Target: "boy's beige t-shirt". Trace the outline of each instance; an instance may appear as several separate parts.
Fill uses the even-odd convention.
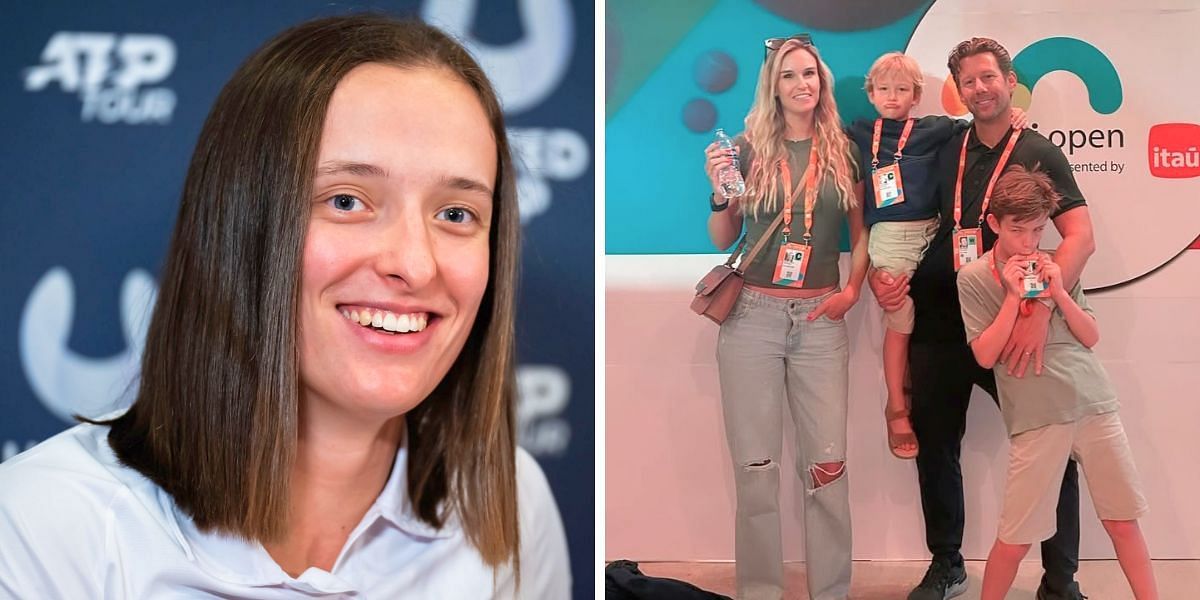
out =
[[[1072,334],[1060,310],[1055,309],[1051,316],[1043,359],[1043,372],[1039,377],[1030,366],[1023,378],[1008,374],[1006,365],[997,364],[994,368],[1002,414],[1009,436],[1048,425],[1072,422],[1086,416],[1116,411],[1119,406],[1115,390],[1095,354]],[[999,312],[1006,292],[992,271],[993,254],[990,250],[979,259],[964,266],[958,275],[957,282],[962,315],[968,343],[972,342],[992,323]],[[1077,283],[1070,293],[1073,300],[1090,315],[1094,314],[1082,292],[1082,286]],[[996,265],[999,272],[1003,273],[1004,263]]]

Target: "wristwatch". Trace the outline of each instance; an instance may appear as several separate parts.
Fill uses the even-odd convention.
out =
[[[715,193],[710,193],[710,207],[712,212],[719,212],[723,211],[728,208],[729,204],[729,200],[726,199],[722,204],[718,204],[715,199]]]

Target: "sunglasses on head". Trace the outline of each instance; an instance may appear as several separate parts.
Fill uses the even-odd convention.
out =
[[[764,42],[765,49],[764,54],[764,61],[770,52],[777,51],[786,42],[790,40],[795,40],[799,42],[804,46],[812,46],[812,38],[810,34],[806,33],[801,33],[786,37],[774,37],[765,39]]]

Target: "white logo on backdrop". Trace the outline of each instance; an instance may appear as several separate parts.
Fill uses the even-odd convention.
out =
[[[22,312],[19,337],[21,362],[27,379],[36,395],[48,410],[65,421],[73,423],[73,415],[95,417],[127,404],[136,390],[136,375],[149,321],[148,316],[156,295],[156,284],[146,271],[135,270],[126,275],[120,291],[121,323],[127,349],[113,357],[91,358],[80,355],[67,347],[73,321],[76,296],[70,273],[64,267],[55,267],[42,276],[32,290]]]
[[[491,45],[479,41],[470,34],[478,0],[427,0],[422,13],[423,20],[444,29],[459,38],[484,68],[501,98],[506,115],[519,114],[542,103],[560,86],[574,55],[574,26],[571,5],[567,0],[517,0],[523,35],[521,39],[505,46]],[[509,132],[517,161],[521,222],[525,223],[548,210],[553,199],[548,180],[569,181],[579,178],[591,162],[590,150],[585,138],[575,130],[563,128],[511,128]]]
[[[569,129],[509,128],[509,133],[518,170],[517,182],[521,222],[526,223],[535,216],[545,213],[549,208],[552,201],[552,193],[548,180],[568,181],[577,179],[586,171],[591,161],[590,150],[586,141],[578,132]]]
[[[24,372],[36,396],[49,411],[66,422],[74,422],[73,415],[96,417],[128,404],[137,391],[136,376],[157,291],[153,278],[145,271],[135,270],[126,275],[120,294],[120,317],[127,349],[112,357],[92,358],[82,356],[68,348],[73,320],[76,296],[71,276],[64,267],[55,267],[42,276],[33,289],[22,312],[19,337],[19,351]],[[522,446],[535,455],[562,455],[570,441],[570,427],[563,413],[569,401],[570,378],[562,368],[551,365],[527,365],[517,369],[519,438]],[[0,460],[9,458],[21,449],[15,440],[8,440],[0,448]]]
[[[165,87],[151,88],[142,87],[165,80],[172,73],[176,60],[176,46],[170,38],[153,34],[126,34],[83,32],[56,32],[49,40],[41,55],[42,64],[28,68],[25,74],[25,90],[32,92],[41,91],[51,83],[57,83],[63,92],[80,94],[81,104],[81,121],[88,122],[138,124],[169,124],[176,104],[175,91]]]
[[[517,415],[520,445],[534,455],[561,455],[566,451],[571,435],[570,425],[564,414],[570,398],[570,378],[563,369],[550,365],[528,365],[519,368],[517,375],[519,401]]]
[[[17,440],[5,440],[0,446],[0,462],[6,461],[24,450],[28,450],[36,445],[36,441],[27,441],[25,446],[23,448]]]
[[[522,112],[539,104],[557,88],[565,74],[573,54],[573,16],[568,0],[518,0],[518,10],[524,34],[523,38],[506,46],[488,45],[470,35],[477,5],[475,1],[451,0],[428,0],[422,13],[423,19],[456,35],[478,60],[496,87],[507,113],[513,114]]]

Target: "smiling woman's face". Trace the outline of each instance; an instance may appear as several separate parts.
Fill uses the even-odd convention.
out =
[[[488,118],[474,91],[447,71],[428,68],[403,68],[371,63],[354,68],[339,82],[330,101],[319,150],[310,222],[304,247],[298,320],[302,406],[348,411],[355,415],[388,418],[407,412],[429,395],[454,363],[472,329],[488,280],[490,227],[497,170],[497,148]]]
[[[819,66],[814,55],[802,48],[782,50],[788,52],[781,58],[781,68],[778,79],[777,95],[783,112],[798,115],[811,115],[818,103],[820,96],[820,81],[818,72]]]

